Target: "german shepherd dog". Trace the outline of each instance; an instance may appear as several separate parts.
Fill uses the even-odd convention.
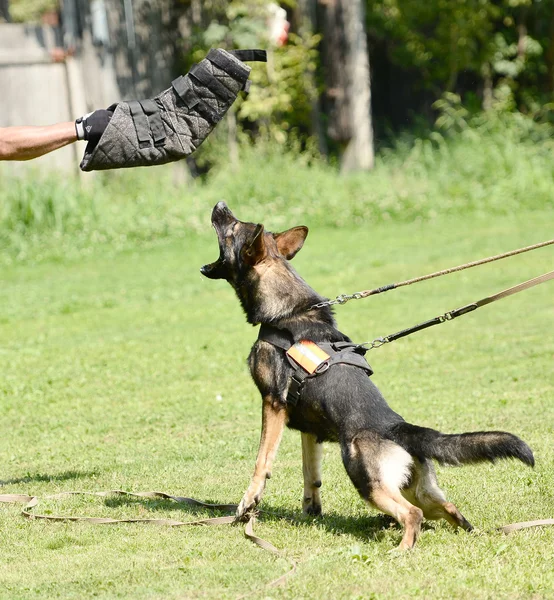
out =
[[[301,432],[304,485],[303,510],[314,516],[322,513],[320,500],[322,441],[332,441],[340,444],[343,463],[352,482],[364,500],[398,521],[405,528],[399,549],[411,549],[416,542],[423,519],[445,519],[454,526],[470,531],[472,526],[439,488],[432,458],[442,464],[465,464],[507,458],[516,458],[530,466],[534,465],[533,453],[527,444],[514,435],[501,431],[476,432],[448,435],[409,423],[391,409],[379,391],[362,369],[346,364],[337,364],[321,375],[307,378],[301,396],[295,406],[287,402],[287,392],[293,371],[282,349],[259,338],[253,346],[248,359],[251,374],[262,396],[262,432],[253,478],[237,509],[237,519],[241,520],[259,503],[271,471],[285,425]],[[226,279],[235,291],[251,325],[266,324],[290,332],[294,341],[310,340],[316,343],[350,341],[337,327],[330,307],[315,308],[323,299],[296,272],[289,262],[303,246],[309,229],[301,225],[277,234],[266,232],[263,225],[238,221],[223,201],[219,202],[212,211],[212,223],[218,235],[220,256],[217,261],[202,267],[201,272],[211,279]]]

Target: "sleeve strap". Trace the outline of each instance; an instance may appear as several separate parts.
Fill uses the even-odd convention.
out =
[[[207,121],[212,124],[218,123],[222,117],[206,103],[201,100],[193,88],[192,85],[187,77],[180,76],[171,83],[174,91],[181,99],[190,111],[194,109]]]
[[[129,101],[128,104],[136,132],[140,149],[149,146],[151,141],[150,130],[147,117],[142,108],[140,101]]]
[[[140,104],[144,112],[148,118],[148,122],[150,126],[152,137],[156,146],[163,145],[165,141],[165,131],[159,108],[154,100],[149,99],[140,101]]]
[[[235,57],[243,62],[267,62],[267,53],[265,50],[257,49],[248,49],[246,50],[237,50],[229,51],[229,53],[235,56]]]
[[[189,75],[195,79],[213,93],[225,102],[232,102],[237,96],[226,87],[213,75],[209,71],[203,63],[196,65],[189,71]]]

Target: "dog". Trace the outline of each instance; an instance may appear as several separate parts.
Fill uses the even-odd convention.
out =
[[[237,509],[236,518],[241,520],[260,503],[285,426],[301,431],[304,486],[303,511],[311,515],[321,515],[321,475],[322,441],[339,442],[344,468],[364,501],[397,520],[404,529],[399,549],[411,549],[417,541],[423,519],[444,519],[454,526],[470,531],[472,526],[439,487],[432,459],[441,464],[466,464],[514,457],[529,466],[534,466],[534,456],[528,445],[513,434],[497,431],[476,432],[447,435],[432,429],[411,424],[391,409],[368,375],[368,369],[339,361],[316,376],[305,376],[296,401],[291,402],[290,388],[298,369],[295,361],[288,358],[284,345],[261,336],[252,347],[248,360],[251,375],[262,396],[262,431],[253,477]],[[220,255],[217,261],[201,268],[202,274],[211,279],[225,279],[234,289],[250,324],[263,326],[279,338],[289,338],[289,345],[314,343],[321,348],[354,346],[354,354],[360,351],[337,327],[330,306],[314,307],[325,300],[300,277],[289,262],[301,249],[308,234],[308,227],[300,226],[275,234],[266,231],[263,225],[239,221],[222,201],[213,208],[211,220],[218,237]]]

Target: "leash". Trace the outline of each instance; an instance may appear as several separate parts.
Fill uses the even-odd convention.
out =
[[[485,264],[554,244],[554,239],[553,239],[522,248],[489,257],[464,264],[400,282],[386,285],[380,287],[351,294],[339,294],[334,300],[330,300],[315,304],[311,308],[319,308],[339,304],[344,304],[350,300],[355,299],[360,299],[423,281]]]
[[[554,279],[554,271],[544,274],[482,299],[475,302],[447,312],[434,318],[414,326],[384,337],[377,338],[371,342],[361,344],[361,346],[370,350],[391,342],[416,332],[454,319],[498,300],[502,299],[550,280]],[[543,526],[550,526],[554,525],[554,519],[541,519],[531,521],[514,523],[504,526],[498,527],[497,530],[507,535],[518,530]]]
[[[391,342],[421,330],[449,321],[473,311],[481,307],[502,299],[550,280],[554,279],[554,271],[552,271],[529,280],[477,301],[447,312],[434,318],[384,337],[377,338],[371,342],[362,343],[361,346],[370,350]]]
[[[32,512],[40,502],[39,497],[21,494],[5,494],[0,496],[0,503],[15,503],[24,504],[21,514],[27,518],[61,522],[74,521],[87,522],[93,524],[137,523],[163,525],[172,527],[189,526],[213,526],[236,523],[235,516],[216,517],[184,522],[172,519],[116,519],[101,517],[71,516],[59,516],[39,514]],[[75,491],[63,492],[45,496],[44,499],[60,499],[72,496],[83,495],[101,497],[116,495],[144,498],[156,498],[174,501],[179,504],[185,504],[211,510],[236,510],[237,504],[217,504],[207,503],[188,497],[174,496],[160,491],[136,492],[131,492],[120,490],[97,492]],[[244,531],[245,537],[261,548],[289,562],[290,568],[287,572],[266,584],[263,588],[273,588],[283,585],[296,572],[297,564],[294,560],[287,557],[271,543],[255,534],[253,527],[257,514],[251,513],[248,517]],[[530,521],[514,523],[494,529],[507,535],[515,531],[530,528],[554,525],[554,519],[542,519]],[[237,600],[247,597],[261,591],[257,588],[240,596]],[[258,513],[273,514],[267,511],[259,510]],[[281,517],[293,521],[293,518]]]
[[[27,518],[61,522],[74,521],[86,522],[94,524],[142,523],[174,527],[189,526],[214,526],[236,523],[235,515],[208,518],[191,521],[182,521],[161,518],[147,519],[142,518],[118,519],[99,517],[75,516],[58,516],[32,513],[40,502],[40,497],[21,494],[5,494],[0,496],[0,503],[15,503],[24,504],[21,514]],[[209,510],[236,511],[238,504],[215,504],[207,503],[188,497],[174,496],[160,491],[132,492],[120,490],[111,490],[98,492],[70,491],[44,496],[44,499],[60,499],[80,495],[103,497],[117,495],[144,498],[170,500],[176,503],[203,508]],[[289,576],[295,573],[297,566],[295,561],[287,557],[271,543],[258,536],[254,532],[254,523],[258,513],[273,514],[266,511],[260,510],[249,514],[244,531],[245,537],[256,545],[280,558],[283,558],[289,562],[290,568],[286,573],[266,584],[265,588],[276,587],[285,583]],[[241,599],[254,593],[259,592],[259,588],[249,593],[240,596]]]

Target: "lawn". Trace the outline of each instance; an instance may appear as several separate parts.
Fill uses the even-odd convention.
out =
[[[301,513],[302,482],[299,433],[286,431],[261,507],[274,514],[260,517],[255,530],[299,565],[284,587],[267,590],[263,585],[289,570],[289,562],[263,551],[244,538],[241,527],[173,528],[137,524],[105,525],[24,520],[17,505],[0,505],[0,598],[235,598],[248,591],[261,598],[544,598],[554,596],[554,527],[526,530],[505,537],[494,529],[509,522],[554,517],[554,306],[552,281],[448,323],[370,352],[368,359],[375,371],[373,378],[394,408],[409,421],[450,432],[503,428],[523,437],[535,451],[535,470],[513,461],[459,468],[438,468],[440,483],[476,529],[473,534],[455,533],[444,523],[427,524],[414,551],[402,554],[393,550],[402,536],[362,502],[346,477],[337,446],[325,446],[322,518],[304,518]],[[42,496],[68,490],[159,490],[212,502],[239,502],[253,469],[260,427],[260,402],[244,361],[257,332],[246,323],[233,292],[225,282],[203,279],[198,267],[217,258],[217,241],[209,226],[210,207],[206,206],[204,230],[144,247],[116,250],[99,247],[90,256],[14,264],[0,269],[0,493],[24,493]],[[431,221],[374,224],[355,228],[313,226],[304,249],[294,261],[299,272],[320,292],[329,296],[382,285],[551,238],[552,212],[522,210],[518,214],[441,216]],[[358,342],[388,334],[553,269],[552,247],[339,307],[336,312],[340,328]],[[162,501],[113,497],[103,499],[87,497],[43,501],[37,511],[56,514],[191,520],[211,513]],[[282,226],[284,216],[247,206],[238,218],[263,221],[269,229]]]

